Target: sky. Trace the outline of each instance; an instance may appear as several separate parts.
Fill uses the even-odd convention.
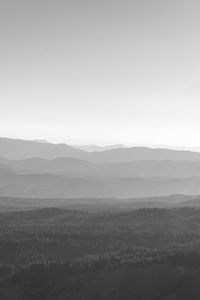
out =
[[[200,20],[199,16],[200,1],[189,0],[79,0],[0,0],[0,136],[27,139],[47,139],[54,142],[64,142],[74,144],[105,144],[122,143],[128,145],[166,145],[182,147],[200,147]]]

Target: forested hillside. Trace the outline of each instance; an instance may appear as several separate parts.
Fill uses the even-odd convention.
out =
[[[46,299],[106,299],[146,299],[189,299],[187,295],[193,295],[193,299],[199,299],[200,293],[199,285],[200,265],[199,247],[200,243],[200,210],[195,208],[188,208],[161,209],[155,208],[129,211],[122,210],[113,212],[98,210],[94,211],[52,208],[15,212],[0,213],[0,281],[0,299],[5,300]]]

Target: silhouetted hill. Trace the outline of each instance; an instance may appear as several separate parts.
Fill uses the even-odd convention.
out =
[[[195,199],[188,200],[188,199],[182,202],[181,205],[181,206],[186,207],[200,207],[200,196],[198,197],[193,198]]]
[[[165,149],[154,149],[139,147],[132,147],[134,148],[114,149],[101,152],[96,152],[90,153],[90,159],[92,159],[97,162],[109,162],[113,163],[122,162],[136,161],[151,160],[149,161],[154,160],[158,161],[163,160],[186,161],[199,161],[200,159],[200,153],[196,152],[186,151],[173,150]]]
[[[74,148],[82,150],[89,152],[101,152],[107,150],[123,148],[127,148],[122,144],[116,144],[112,145],[103,146],[93,145],[73,145]]]
[[[145,160],[143,161],[136,161],[120,163],[112,163],[102,164],[96,167],[94,170],[95,173],[109,176],[133,177],[154,177],[177,178],[183,178],[200,176],[200,161],[189,161],[157,160],[153,160],[149,161]]]
[[[61,157],[69,157],[87,160],[92,162],[105,163],[103,162],[117,163],[133,161],[153,160],[158,161],[162,160],[185,161],[200,161],[200,153],[196,152],[186,151],[171,150],[165,149],[154,149],[138,147],[128,148],[122,148],[109,150],[98,152],[93,152],[89,153],[85,151],[76,149],[72,147],[65,144],[61,144],[43,143],[31,141],[9,139],[5,138],[0,138],[0,157],[3,157],[11,159],[24,159],[37,157],[40,158],[51,159]]]
[[[0,213],[0,300],[25,300],[29,299],[36,300],[64,299],[77,300],[125,300],[170,300],[199,300],[200,294],[200,256],[199,252],[200,238],[199,216],[200,210],[195,208],[179,208],[161,209],[155,208],[124,211],[97,211],[93,212],[85,210],[63,209],[50,207],[25,211]],[[175,195],[173,199],[180,199],[182,195]]]
[[[192,203],[198,196],[182,195],[172,195],[168,196],[153,197],[143,198],[128,198],[124,199],[99,197],[101,198],[90,197],[84,198],[27,198],[5,197],[0,196],[0,211],[9,211],[22,210],[36,208],[56,207],[63,208],[78,209],[90,211],[121,211],[119,210],[126,211],[133,209],[144,208],[163,208],[176,207],[184,205],[184,202]]]
[[[21,160],[11,160],[0,158],[0,164],[6,166],[16,172],[30,174],[40,173],[63,174],[81,177],[79,176],[122,177],[130,177],[151,178],[155,177],[162,178],[181,178],[196,177],[200,176],[200,161],[136,161],[120,163],[105,163],[99,164],[90,162],[85,160],[66,157],[62,157],[51,160],[36,158]]]
[[[24,159],[37,157],[40,158],[51,159],[59,157],[75,157],[81,155],[81,150],[74,149],[74,148],[65,144],[61,144],[43,143],[32,141],[28,141],[16,139],[0,138],[0,156],[3,157],[10,159]]]
[[[30,174],[37,173],[63,173],[70,174],[76,173],[80,175],[84,172],[88,173],[87,172],[91,169],[94,168],[95,165],[87,161],[68,157],[59,157],[61,158],[49,159],[34,158],[22,160],[4,160],[3,162],[3,159],[0,161],[17,172],[21,173],[22,172]]]
[[[111,300],[109,299],[118,300],[175,300],[198,300],[200,297],[200,270],[199,272],[200,258],[199,253],[177,253],[171,254],[159,252],[155,252],[150,253],[146,250],[132,250],[128,249],[128,253],[122,252],[107,256],[93,258],[88,257],[87,261],[71,264],[67,263],[59,264],[51,263],[35,264],[15,271],[12,277],[5,280],[0,284],[0,296],[2,300],[25,300],[29,299],[36,300],[53,300],[57,299],[62,300],[68,299],[73,300]]]
[[[175,194],[184,194],[195,195],[200,194],[200,177],[168,179],[164,178],[152,178],[114,177],[94,177],[96,176],[80,177],[64,176],[52,174],[36,174],[30,175],[8,174],[2,174],[0,184],[0,196],[27,197],[52,198],[67,198],[74,197],[72,198],[89,197],[113,197],[118,198],[141,197],[146,197],[161,196]]]
[[[14,170],[8,167],[1,164],[0,165],[0,180],[1,178],[0,185],[4,180],[8,180],[8,181],[12,178],[18,175],[14,172]]]
[[[48,143],[50,142],[44,139],[35,139],[31,141],[35,142],[44,143]]]

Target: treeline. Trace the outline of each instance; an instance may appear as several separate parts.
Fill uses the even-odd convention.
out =
[[[14,275],[6,278],[0,285],[0,299],[5,300],[22,300],[29,299],[34,300],[73,299],[80,300],[84,299],[93,300],[97,299],[105,300],[116,299],[120,300],[124,299],[131,300],[153,300],[158,299],[162,300],[171,299],[185,300],[192,299],[199,299],[200,295],[200,256],[197,252],[178,251],[180,252],[164,251],[150,251],[146,249],[135,249],[129,248],[119,252],[97,257],[89,257],[65,263],[56,263],[46,262],[22,267],[15,271]]]
[[[173,247],[182,247],[197,251],[200,241],[200,210],[192,208],[166,209],[141,209],[128,212],[117,212],[113,213],[93,212],[53,208],[19,212],[0,213],[0,263],[13,264],[24,264],[45,261],[56,261],[73,259],[93,254],[100,255],[110,252],[128,247],[141,247],[163,249]]]
[[[200,225],[200,209],[189,208],[169,209],[141,209],[127,212],[91,212],[75,210],[52,208],[19,212],[0,213],[0,300],[62,300],[66,299],[75,300],[145,300],[200,299]]]

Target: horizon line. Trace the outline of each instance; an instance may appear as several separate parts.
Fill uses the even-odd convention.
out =
[[[63,141],[56,142],[56,138],[54,139],[50,138],[32,138],[16,137],[0,136],[0,139],[17,140],[22,141],[44,143],[48,143],[56,145],[63,144],[76,148],[77,147],[99,147],[99,148],[119,146],[119,148],[142,148],[159,149],[174,150],[193,151],[200,152],[200,146],[187,146],[159,144],[155,144],[135,143],[136,144],[130,143],[125,143],[115,142],[117,143],[111,142],[110,143],[104,142],[106,143],[100,142],[94,142],[83,141],[75,143],[68,141],[67,141],[63,137]]]

